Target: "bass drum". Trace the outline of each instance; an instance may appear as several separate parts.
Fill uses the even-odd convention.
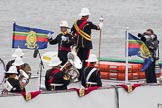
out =
[[[0,86],[2,84],[5,76],[5,65],[2,59],[0,57]]]

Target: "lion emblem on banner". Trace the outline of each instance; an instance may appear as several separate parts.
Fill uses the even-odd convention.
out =
[[[30,31],[27,36],[26,39],[25,47],[26,46],[28,48],[35,48],[37,46],[36,41],[37,43],[37,39],[36,32],[32,31]]]

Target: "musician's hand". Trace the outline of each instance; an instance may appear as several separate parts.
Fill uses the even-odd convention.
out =
[[[101,30],[103,26],[103,22],[104,20],[102,16],[99,18],[99,25],[98,25]]]
[[[99,26],[99,29],[102,29],[103,25],[103,22],[100,22],[98,26]]]
[[[73,51],[71,52],[76,52],[76,50],[77,46],[75,45],[73,45],[71,49]]]
[[[26,84],[22,82],[21,84],[20,82],[21,88],[22,89],[24,89],[26,85]]]
[[[67,41],[68,40],[67,37],[63,36],[61,37],[62,41]]]
[[[29,81],[30,80],[26,78],[22,78],[20,82],[21,87],[24,88],[25,88],[26,84],[27,85]]]
[[[52,39],[52,34],[50,32],[48,35],[48,39]]]

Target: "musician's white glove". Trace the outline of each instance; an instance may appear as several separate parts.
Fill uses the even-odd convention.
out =
[[[101,30],[103,26],[103,22],[100,22],[98,26],[99,26],[99,27]]]
[[[62,36],[61,39],[63,41],[67,41],[68,39],[64,36]]]
[[[52,34],[50,33],[48,33],[48,39],[52,39]]]
[[[104,22],[102,15],[99,19],[99,25],[98,25],[100,28],[101,30],[103,26],[103,20]]]
[[[72,52],[76,52],[76,47],[78,46],[74,45],[71,47]]]

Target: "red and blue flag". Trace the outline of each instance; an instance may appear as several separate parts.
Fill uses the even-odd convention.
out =
[[[19,48],[17,47],[24,49],[33,49],[37,47],[39,49],[43,49],[47,48],[48,40],[48,36],[49,32],[51,34],[55,33],[54,32],[46,30],[35,28],[26,27],[17,25],[15,22],[13,25],[13,35],[12,44],[12,48]]]
[[[144,61],[143,66],[141,70],[141,71],[145,71],[150,65],[152,62],[152,60],[149,49],[147,47],[144,42],[135,36],[130,33],[128,33],[128,39],[129,37],[128,44],[128,56],[132,56],[136,55],[142,58],[144,58]]]

